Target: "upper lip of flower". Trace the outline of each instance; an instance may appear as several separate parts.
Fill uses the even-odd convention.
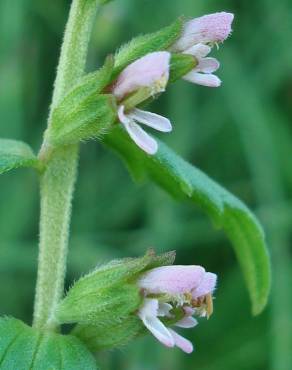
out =
[[[166,51],[161,51],[150,53],[138,59],[126,67],[119,75],[112,89],[113,94],[120,100],[131,93],[145,87],[149,87],[149,89],[156,93],[164,90],[169,78],[169,66],[171,54]]]
[[[231,27],[234,17],[233,13],[221,12],[205,15],[201,17],[195,18],[185,23],[181,37],[176,41],[172,47],[172,50],[180,52],[184,51],[194,45],[200,43],[215,43],[222,42],[228,37],[231,32]]]

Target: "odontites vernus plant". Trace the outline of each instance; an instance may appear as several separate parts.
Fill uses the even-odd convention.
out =
[[[168,86],[180,79],[208,87],[219,87],[221,81],[214,73],[219,67],[218,60],[209,56],[214,46],[219,46],[231,33],[233,14],[222,12],[191,19],[180,18],[172,24],[152,33],[137,37],[108,57],[97,71],[86,73],[85,68],[91,31],[97,9],[109,1],[103,0],[73,0],[64,36],[47,124],[38,156],[26,143],[14,140],[0,139],[0,173],[20,167],[33,167],[39,176],[41,204],[37,282],[32,327],[10,317],[0,318],[0,369],[40,369],[97,369],[96,352],[121,346],[149,332],[166,347],[178,347],[188,354],[193,351],[193,344],[177,332],[182,329],[193,328],[200,317],[210,317],[213,311],[213,297],[217,276],[190,261],[188,266],[174,265],[174,252],[157,255],[151,250],[144,257],[116,260],[102,266],[96,257],[97,268],[81,278],[64,294],[72,202],[76,182],[80,144],[90,139],[98,141],[119,154],[135,179],[152,181],[176,198],[199,206],[210,218],[215,225],[222,228],[230,240],[240,264],[251,299],[253,313],[258,314],[265,308],[270,286],[270,269],[263,231],[257,219],[242,202],[195,167],[185,161],[159,140],[147,132],[153,129],[167,134],[178,124],[146,107],[167,90]],[[69,324],[69,334],[63,335],[63,324]],[[82,260],[82,245],[80,245],[80,257]]]

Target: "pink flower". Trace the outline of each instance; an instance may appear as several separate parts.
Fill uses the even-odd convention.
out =
[[[139,89],[145,87],[157,88],[156,93],[164,91],[169,77],[169,71],[170,53],[165,51],[156,52],[150,53],[140,58],[126,67],[119,75],[113,89],[113,93],[119,100]]]
[[[210,53],[212,45],[222,42],[228,37],[231,32],[231,26],[234,16],[232,13],[221,12],[203,16],[198,18],[193,19],[185,23],[182,35],[181,36],[172,47],[172,51],[179,52],[195,56],[198,61],[198,65],[191,71],[183,77],[187,81],[210,87],[216,87],[220,86],[221,82],[219,78],[213,74],[220,66],[219,62],[214,58],[205,58]]]
[[[173,49],[181,52],[186,50],[196,44],[201,43],[207,44],[208,43],[216,43],[223,42],[228,37],[231,32],[231,26],[234,16],[232,13],[222,12],[210,14],[201,17],[195,18],[185,23],[182,35],[176,42],[173,46]]]
[[[169,66],[171,54],[165,51],[150,53],[137,60],[125,68],[118,77],[113,87],[112,92],[120,102],[118,113],[118,118],[134,142],[143,150],[149,154],[155,154],[158,149],[157,142],[147,133],[140,127],[139,123],[155,129],[162,132],[169,132],[173,129],[170,121],[166,118],[156,114],[135,108],[130,110],[129,112],[125,112],[125,105],[123,102],[128,96],[144,89],[143,94],[145,94],[144,99],[145,100],[152,96],[165,90],[169,76]]]
[[[206,272],[204,268],[200,266],[167,266],[155,268],[145,273],[139,280],[138,285],[143,290],[145,298],[143,305],[139,310],[138,315],[150,332],[162,343],[168,347],[172,347],[177,346],[187,353],[193,352],[193,346],[191,342],[178,334],[162,322],[159,318],[170,319],[174,322],[174,326],[182,328],[191,328],[197,325],[197,320],[192,317],[193,315],[209,317],[212,313],[212,294],[215,288],[217,276],[212,273]],[[177,311],[181,314],[177,318]]]

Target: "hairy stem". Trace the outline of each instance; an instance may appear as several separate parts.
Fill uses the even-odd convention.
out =
[[[38,328],[56,330],[58,326],[54,319],[56,308],[63,294],[68,246],[69,228],[71,216],[71,206],[75,181],[76,182],[79,145],[72,145],[60,148],[51,153],[45,170],[41,177],[41,201],[40,234],[38,271],[33,325]],[[98,4],[98,0],[73,0],[66,28],[58,67],[51,107],[51,111],[84,73],[90,33]],[[41,160],[46,161],[46,144],[43,145],[40,155]]]

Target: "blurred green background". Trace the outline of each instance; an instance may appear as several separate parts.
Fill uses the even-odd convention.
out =
[[[103,369],[142,370],[288,370],[292,368],[292,280],[291,257],[292,203],[292,103],[292,26],[292,0],[273,1],[269,0],[248,1],[214,0],[117,0],[105,6],[98,16],[92,39],[87,70],[93,70],[100,66],[106,55],[137,34],[154,31],[174,20],[179,14],[191,17],[226,9],[235,13],[234,31],[232,36],[218,51],[212,50],[222,63],[218,74],[224,83],[220,89],[208,89],[181,81],[170,87],[164,95],[152,105],[152,111],[168,115],[175,127],[173,134],[162,136],[171,147],[246,202],[255,212],[265,227],[273,266],[273,287],[268,308],[260,317],[252,318],[246,289],[230,243],[222,232],[215,230],[204,214],[188,205],[177,203],[152,183],[135,185],[118,158],[94,141],[82,146],[79,178],[74,206],[67,284],[97,264],[116,257],[142,255],[148,247],[153,246],[159,251],[177,249],[177,262],[181,264],[200,264],[219,275],[214,314],[209,321],[202,320],[196,330],[184,332],[195,344],[195,352],[189,356],[179,351],[166,349],[150,336],[138,340],[122,350],[101,354],[99,358]],[[70,0],[1,0],[0,5],[0,121],[0,137],[25,140],[38,150],[45,125],[62,35],[70,4]],[[0,314],[13,315],[30,323],[36,275],[39,202],[37,178],[32,170],[20,170],[0,176]]]

